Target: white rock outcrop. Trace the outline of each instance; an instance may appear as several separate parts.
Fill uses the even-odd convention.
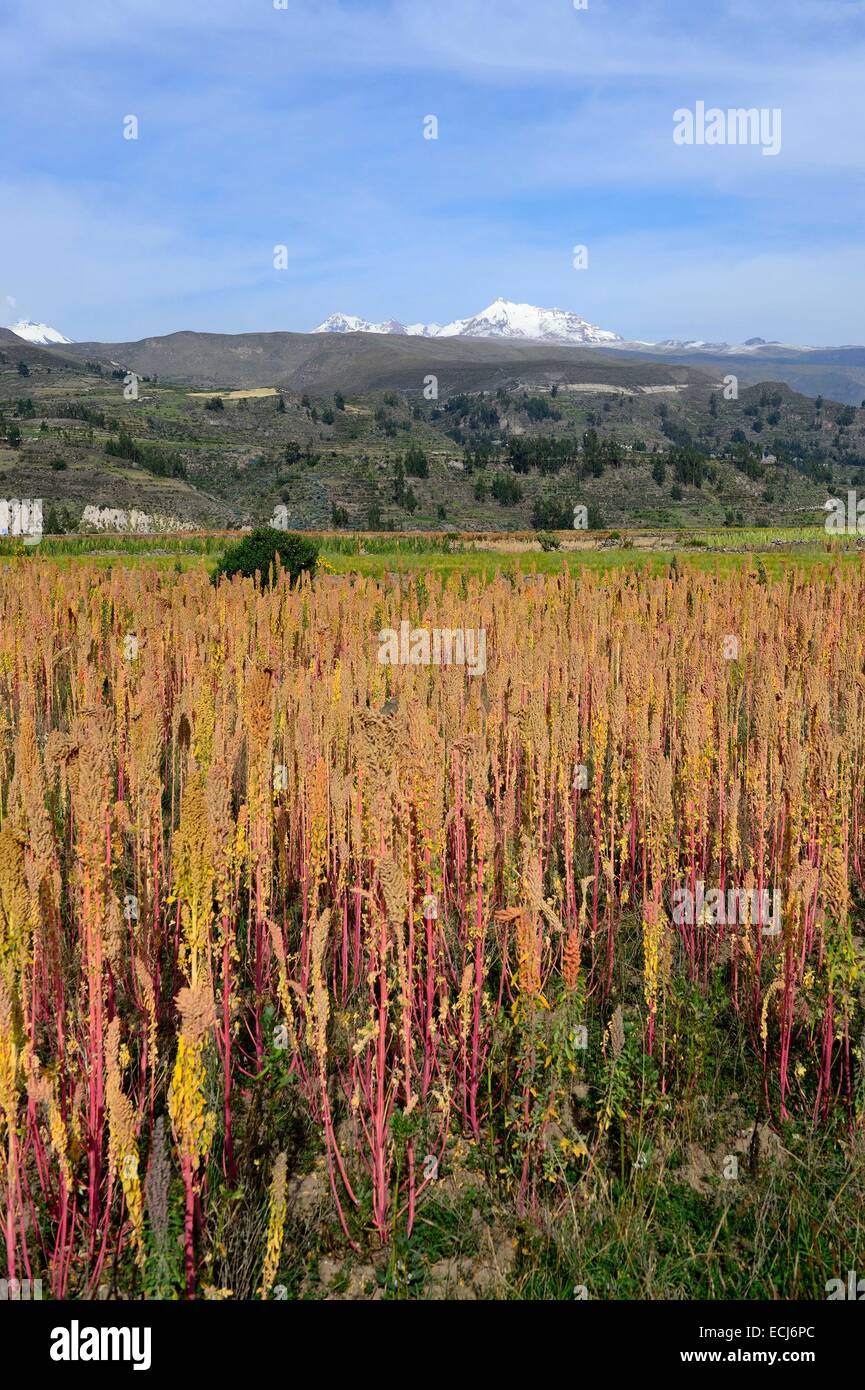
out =
[[[159,532],[196,529],[194,523],[181,520],[177,517],[157,513],[149,514],[134,508],[129,509],[101,507],[89,503],[84,510],[79,529],[86,531],[111,531],[144,534]]]

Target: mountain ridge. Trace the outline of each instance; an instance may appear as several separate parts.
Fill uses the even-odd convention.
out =
[[[734,375],[742,385],[779,381],[804,394],[829,398],[858,407],[865,398],[865,348],[798,349],[769,344],[728,351],[717,346],[656,348],[624,342],[585,344],[490,336],[435,336],[357,331],[313,333],[250,333],[230,335],[182,330],[123,343],[79,342],[37,348],[11,335],[5,344],[28,353],[82,364],[96,360],[108,367],[204,387],[283,387],[322,395],[338,390],[422,390],[427,377],[435,376],[439,392],[493,389],[510,381],[576,383],[585,382],[656,385],[687,379],[675,375],[674,368],[709,376],[715,383]]]
[[[534,341],[589,346],[612,345],[623,340],[620,335],[590,322],[571,311],[556,308],[548,309],[499,297],[479,313],[442,325],[435,323],[418,323],[407,325],[393,319],[377,323],[339,312],[331,315],[314,329],[315,333],[354,333],[365,332],[429,338],[463,337],[474,338],[497,338],[520,341]]]
[[[525,342],[543,342],[614,348],[651,353],[759,354],[764,349],[805,353],[831,350],[751,336],[740,343],[670,337],[658,340],[627,339],[623,335],[595,324],[568,310],[519,303],[500,297],[476,315],[456,319],[445,325],[422,322],[406,325],[395,319],[373,322],[352,314],[334,313],[313,329],[313,333],[374,333],[380,335],[415,336],[430,338],[457,337],[497,338]],[[848,343],[845,348],[860,346]]]
[[[64,525],[80,526],[86,506],[147,513],[199,525],[262,524],[282,502],[298,529],[407,527],[462,530],[559,528],[565,500],[595,506],[607,525],[722,523],[728,515],[762,525],[821,511],[830,481],[842,495],[865,471],[865,414],[825,401],[818,405],[779,386],[756,386],[726,400],[719,391],[721,372],[613,351],[547,344],[369,335],[179,335],[135,345],[37,347],[0,339],[0,405],[7,414],[8,438],[0,440],[0,458],[9,495],[43,497]],[[139,392],[129,398],[122,379],[129,368],[139,373]],[[424,394],[430,372],[436,379],[437,395]],[[200,380],[220,376],[227,391]],[[254,388],[237,389],[241,377]]]

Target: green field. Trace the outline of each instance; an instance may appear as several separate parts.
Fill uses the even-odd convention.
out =
[[[604,572],[627,568],[650,574],[661,573],[672,565],[723,574],[743,567],[774,576],[788,569],[812,570],[858,561],[863,553],[854,537],[828,537],[820,528],[738,528],[664,532],[639,530],[603,533],[574,547],[574,534],[557,533],[558,549],[540,549],[534,533],[494,534],[476,539],[448,534],[324,533],[320,536],[322,572],[375,576],[419,570],[439,574],[463,573],[491,578],[496,572],[554,574],[566,568]],[[88,560],[103,568],[118,563],[132,567],[144,564],[160,569],[212,568],[228,544],[237,539],[237,532],[158,535],[103,534],[79,536],[49,536],[30,548],[11,538],[0,538],[0,557],[31,564],[50,558],[64,568],[76,560]]]

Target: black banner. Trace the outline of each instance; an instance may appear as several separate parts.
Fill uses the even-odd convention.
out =
[[[518,1344],[549,1364],[551,1374],[562,1357],[584,1359],[585,1370],[633,1371],[651,1377],[672,1372],[699,1377],[705,1367],[759,1366],[773,1375],[804,1367],[825,1376],[847,1365],[861,1344],[862,1322],[854,1310],[837,1306],[850,1300],[846,1296],[818,1303],[631,1303],[585,1299],[568,1305],[531,1303],[425,1303],[419,1300],[371,1309],[365,1302],[309,1301],[171,1303],[110,1301],[68,1303],[36,1300],[0,1301],[0,1331],[5,1349],[25,1353],[28,1368],[51,1380],[107,1372],[219,1374],[262,1372],[271,1360],[276,1367],[293,1344],[308,1358],[319,1337],[363,1317],[356,1348],[368,1343],[371,1322],[385,1322],[400,1360],[405,1354],[401,1333],[434,1338],[430,1345],[444,1358],[443,1323],[460,1337],[453,1347],[452,1370],[464,1375],[474,1347],[487,1366],[497,1347],[510,1346],[519,1327]],[[350,1343],[327,1343],[329,1373],[339,1375],[338,1349]],[[411,1346],[419,1352],[425,1343],[413,1339]]]

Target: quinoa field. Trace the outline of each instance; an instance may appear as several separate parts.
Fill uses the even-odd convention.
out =
[[[5,566],[0,583],[0,1198],[4,1275],[43,1284],[46,1297],[147,1299],[490,1298],[824,1298],[827,1282],[862,1263],[865,1099],[862,902],[865,849],[865,571],[853,563],[777,574],[575,570],[528,574],[319,574],[258,589],[251,580],[79,560],[65,568],[49,557]],[[484,634],[483,657],[472,664],[425,658],[419,633]],[[416,657],[385,661],[382,635],[405,625]]]

